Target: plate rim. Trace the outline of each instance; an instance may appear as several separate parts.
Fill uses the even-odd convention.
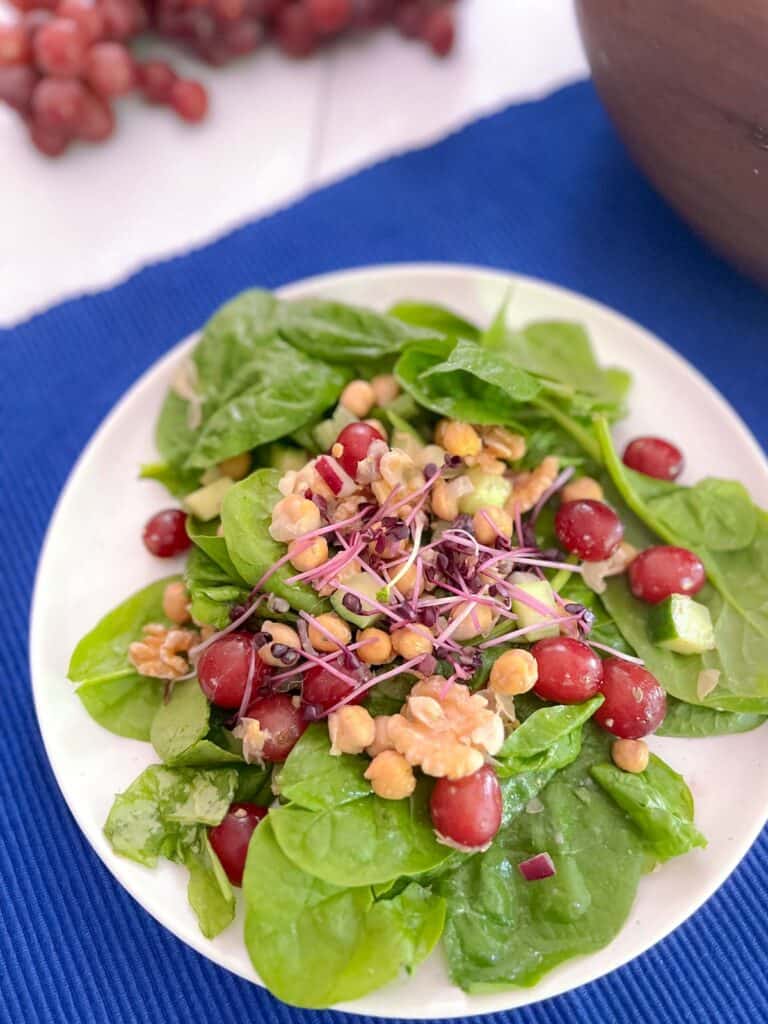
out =
[[[407,261],[348,267],[316,274],[271,289],[282,298],[290,298],[309,289],[330,288],[339,283],[358,278],[413,277],[417,288],[419,276],[441,275],[460,278],[477,277],[545,289],[582,304],[619,325],[641,334],[651,350],[661,351],[704,390],[761,466],[768,481],[768,457],[749,426],[713,383],[682,354],[642,324],[600,300],[544,278],[480,264],[433,261]],[[68,794],[62,782],[57,759],[47,741],[40,712],[41,689],[34,682],[42,673],[39,656],[42,579],[59,512],[69,497],[98,437],[117,419],[148,378],[170,364],[200,335],[201,327],[176,342],[138,375],[95,427],[71,467],[53,507],[37,559],[30,603],[28,642],[28,663],[36,724],[49,765],[68,810],[91,849],[120,886],[173,937],[220,967],[269,992],[262,982],[217,959],[216,950],[203,939],[191,941],[144,903],[139,891],[117,874],[117,855],[108,856],[91,840],[90,828],[85,826],[77,811],[74,793]],[[704,892],[663,925],[663,930],[639,952],[619,955],[609,968],[590,969],[589,965],[599,959],[599,951],[578,958],[586,969],[578,984],[538,995],[536,986],[524,990],[532,997],[524,1004],[510,1007],[503,1004],[504,991],[519,991],[513,986],[493,994],[500,998],[492,1007],[475,1010],[470,1007],[439,1018],[448,1019],[511,1011],[578,990],[641,957],[685,923],[719,890],[750,851],[768,820],[768,802],[762,809],[762,817],[738,845],[738,851],[722,857],[723,865],[715,878],[703,886]],[[372,1013],[359,1005],[364,999],[332,1006],[334,1012],[383,1018],[401,1017],[397,1010]],[[401,1019],[432,1019],[427,1004],[423,1015]],[[470,1002],[475,995],[463,993]]]

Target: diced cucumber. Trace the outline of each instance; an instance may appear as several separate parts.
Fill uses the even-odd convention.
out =
[[[263,461],[265,466],[277,469],[280,473],[285,473],[290,470],[301,470],[309,460],[307,453],[301,448],[276,442],[266,446],[263,450]]]
[[[375,600],[378,587],[376,580],[366,573],[357,573],[344,581],[347,587],[360,597],[362,608],[360,613],[351,612],[344,604],[346,592],[342,590],[337,590],[331,595],[330,600],[334,609],[341,617],[362,629],[369,627],[380,618],[381,613],[377,612],[374,607],[365,601],[365,596]]]
[[[224,497],[233,484],[233,480],[227,476],[222,476],[212,482],[187,495],[182,503],[186,511],[204,522],[210,521],[220,515],[222,504]]]
[[[459,499],[459,508],[462,513],[472,515],[483,507],[503,507],[508,499],[512,489],[509,481],[502,476],[485,472],[478,467],[473,467],[468,471],[467,476],[473,485],[473,490]]]
[[[338,405],[330,418],[322,421],[313,428],[313,436],[321,451],[328,451],[335,442],[340,432],[350,423],[357,422],[358,418],[341,405]]]
[[[652,607],[648,617],[648,630],[650,638],[656,645],[670,651],[685,655],[702,653],[715,648],[714,630],[709,608],[686,595],[674,594]]]
[[[510,582],[518,587],[534,600],[550,609],[553,617],[559,613],[556,598],[549,581],[538,578],[534,573],[516,572],[509,577]],[[528,605],[521,599],[512,599],[511,608],[518,618],[518,626],[522,628],[531,626],[539,622],[547,622],[550,616]],[[541,639],[558,636],[561,630],[556,622],[525,634],[525,642],[534,642]]]

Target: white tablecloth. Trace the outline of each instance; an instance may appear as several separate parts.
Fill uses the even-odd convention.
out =
[[[289,61],[270,48],[227,69],[213,71],[173,54],[173,63],[207,82],[212,96],[211,116],[202,126],[185,126],[166,110],[151,109],[133,97],[119,104],[118,132],[107,146],[78,147],[57,161],[46,160],[31,148],[15,115],[0,108],[0,324],[10,324],[64,297],[110,285],[146,263],[201,244],[312,189],[395,152],[433,141],[485,112],[540,95],[587,73],[569,0],[461,0],[458,46],[451,59],[440,61],[390,30],[342,43],[306,62]]]

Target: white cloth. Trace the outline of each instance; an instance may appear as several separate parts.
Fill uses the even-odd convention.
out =
[[[285,59],[270,48],[231,67],[213,71],[172,54],[173,63],[208,83],[212,99],[211,116],[202,126],[184,126],[167,109],[152,109],[133,97],[118,104],[117,134],[106,146],[79,146],[57,161],[47,160],[33,150],[16,115],[0,107],[0,325],[7,325],[67,296],[111,285],[144,264],[201,244],[310,190],[390,154],[431,142],[488,111],[542,95],[587,73],[570,3],[559,0],[460,0],[457,50],[449,60],[436,60],[420,45],[387,30],[342,42],[304,63]]]

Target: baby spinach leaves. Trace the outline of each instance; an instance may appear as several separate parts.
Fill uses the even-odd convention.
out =
[[[715,629],[716,649],[700,655],[676,655],[652,645],[647,638],[647,606],[633,599],[623,578],[611,580],[602,600],[624,635],[671,694],[679,699],[728,711],[768,713],[768,515],[751,504],[739,483],[709,479],[690,489],[628,471],[615,452],[606,421],[599,419],[595,428],[606,468],[619,494],[636,518],[623,515],[628,538],[644,547],[655,542],[649,529],[667,543],[693,549],[705,565],[709,584],[696,598],[709,607]],[[698,678],[703,668],[721,672],[716,688],[702,695]],[[732,504],[730,509],[720,508],[723,500]]]
[[[223,628],[230,623],[230,610],[233,605],[247,601],[251,590],[234,568],[227,570],[205,552],[214,544],[221,561],[230,561],[223,537],[206,538],[206,549],[196,546],[190,550],[184,574],[184,580],[190,596],[190,613],[196,622],[212,626],[217,629]]]
[[[534,711],[521,725],[508,736],[496,757],[498,775],[502,778],[531,771],[538,772],[562,768],[576,759],[580,753],[582,726],[594,713],[604,700],[599,696],[581,704],[547,706]]]
[[[390,801],[375,797],[363,775],[368,761],[362,757],[332,757],[326,727],[318,725],[310,729],[291,753],[278,778],[279,795],[291,803],[271,812],[270,817],[276,838],[286,855],[308,873],[338,886],[383,884],[403,875],[415,876],[434,869],[448,858],[450,850],[436,841],[428,812],[429,782],[422,779],[410,800]]]
[[[663,723],[655,733],[662,736],[696,738],[719,735],[727,735],[750,731],[765,723],[766,716],[762,714],[729,712],[683,702],[668,696],[667,703],[667,713]]]
[[[211,707],[201,690],[196,678],[175,684],[170,699],[157,710],[150,729],[150,739],[158,755],[164,763],[173,766],[202,766],[211,767],[220,765],[243,764],[239,742],[230,736],[220,745],[209,736],[211,725]]]
[[[100,725],[119,735],[148,741],[151,723],[163,697],[163,683],[159,680],[139,675],[128,659],[128,648],[131,642],[141,638],[143,626],[153,622],[166,623],[161,603],[166,585],[178,577],[169,577],[151,584],[128,598],[109,613],[79,642],[72,655],[68,670],[68,678],[79,685],[77,693],[89,713]]]
[[[625,812],[639,830],[648,849],[658,861],[663,861],[687,852],[695,847],[706,846],[706,841],[693,824],[694,809],[692,796],[683,778],[655,755],[651,755],[647,770],[638,774],[627,773],[609,762],[591,767],[591,775]]]
[[[591,782],[590,768],[606,758],[611,739],[589,723],[585,726],[583,750],[575,762],[557,774],[539,795],[540,809],[517,814],[502,830],[488,851],[467,861],[438,884],[448,903],[444,939],[451,976],[461,987],[470,992],[490,991],[514,985],[531,985],[561,961],[599,949],[617,934],[630,910],[641,873],[648,864],[640,835],[618,805]],[[519,862],[546,850],[555,862],[556,876],[532,883],[525,881],[518,870]]]
[[[412,326],[432,330],[442,335],[457,338],[465,338],[476,341],[480,338],[482,332],[478,327],[448,308],[434,304],[411,301],[403,301],[396,304],[389,309],[389,315],[394,317]]]
[[[357,998],[395,978],[403,968],[411,970],[427,956],[442,933],[445,901],[412,883],[394,898],[375,901],[371,887],[341,888],[306,873],[286,856],[274,836],[272,813],[258,826],[250,844],[243,885],[246,908],[245,942],[256,970],[274,995],[293,1005],[318,1008]]]
[[[278,487],[279,471],[272,469],[260,469],[230,489],[224,499],[222,517],[228,553],[239,574],[252,586],[285,554],[285,546],[273,540],[268,532],[273,507],[281,497]],[[285,598],[296,609],[316,613],[324,608],[326,603],[306,584],[286,584],[286,580],[296,573],[290,565],[284,564],[265,581],[264,589]]]
[[[235,903],[232,889],[208,841],[207,828],[218,824],[226,813],[235,793],[238,779],[237,771],[225,769],[207,771],[154,765],[146,769],[125,792],[116,797],[105,826],[105,834],[115,852],[152,868],[161,856],[186,866],[190,873],[188,896],[204,936],[213,938],[234,919]]]

